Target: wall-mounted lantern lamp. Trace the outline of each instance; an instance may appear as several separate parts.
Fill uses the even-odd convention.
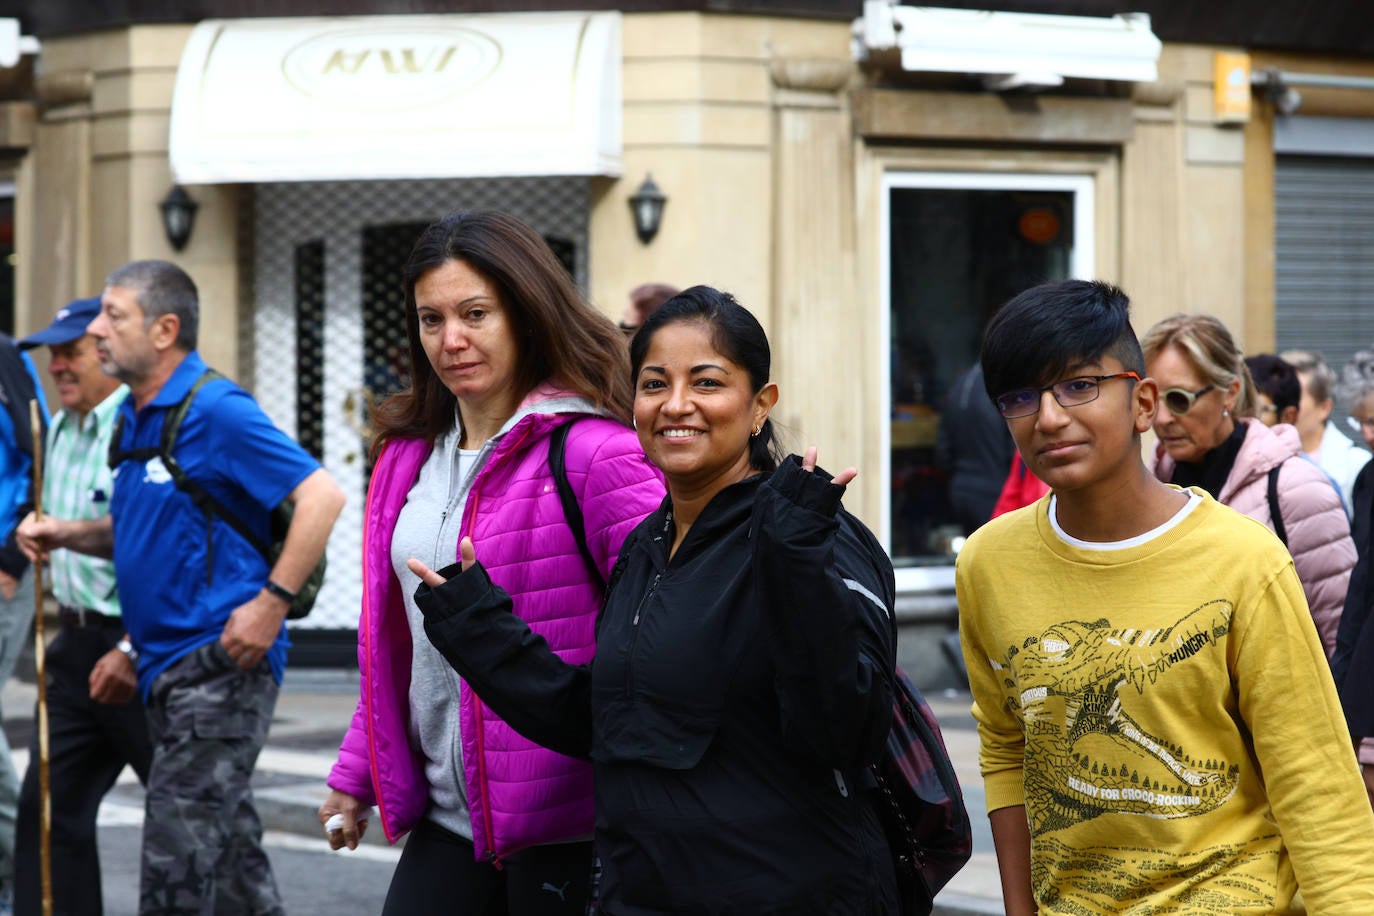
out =
[[[646,174],[646,178],[629,200],[637,234],[641,242],[647,245],[655,236],[660,228],[667,199],[650,175]]]
[[[168,241],[177,252],[183,250],[190,238],[198,205],[180,185],[174,185],[159,205],[162,213],[163,225]]]

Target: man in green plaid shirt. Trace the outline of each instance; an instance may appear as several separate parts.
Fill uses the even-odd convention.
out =
[[[59,605],[60,631],[47,650],[53,889],[55,912],[96,913],[102,907],[96,831],[97,806],[127,763],[145,783],[152,754],[144,708],[136,693],[135,650],[128,642],[120,614],[113,561],[58,548],[49,555],[52,591]],[[93,339],[84,330],[100,309],[100,298],[77,300],[60,311],[48,327],[18,342],[22,349],[45,345],[51,350],[49,368],[62,408],[50,424],[44,453],[43,502],[44,512],[61,519],[95,519],[108,514],[112,481],[106,458],[116,411],[129,389],[101,370]],[[15,904],[17,913],[40,913],[39,791],[38,768],[31,765],[22,784],[17,835]],[[37,736],[30,744],[30,761],[38,761]]]

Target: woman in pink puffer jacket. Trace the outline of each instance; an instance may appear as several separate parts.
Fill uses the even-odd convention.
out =
[[[625,537],[665,496],[660,473],[647,463],[628,420],[631,397],[628,356],[621,332],[584,302],[545,242],[527,225],[497,211],[459,211],[422,231],[404,271],[410,386],[382,403],[373,418],[378,430],[364,522],[359,640],[360,694],[358,707],[327,781],[331,791],[318,813],[332,847],[356,847],[370,805],[389,841],[410,834],[391,881],[382,916],[501,912],[516,916],[581,916],[588,896],[593,818],[591,766],[527,741],[483,704],[431,645],[413,595],[420,580],[405,565],[414,556],[439,566],[456,562],[463,536],[484,543],[492,579],[513,595],[512,611],[570,665],[590,661],[601,593]],[[551,470],[562,432],[565,473]],[[560,497],[560,475],[576,503],[576,511]]]
[[[1303,455],[1297,430],[1285,423],[1269,428],[1254,418],[1254,389],[1239,349],[1221,321],[1206,315],[1174,315],[1151,328],[1141,340],[1148,375],[1159,385],[1161,396],[1153,427],[1159,439],[1154,470],[1159,479],[1184,486],[1199,486],[1221,502],[1275,530],[1269,499],[1270,475],[1277,468],[1276,495],[1282,529],[1328,657],[1334,652],[1336,634],[1356,552],[1339,492],[1326,473]]]

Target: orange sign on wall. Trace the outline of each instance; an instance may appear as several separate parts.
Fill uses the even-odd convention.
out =
[[[1214,57],[1214,105],[1216,120],[1220,123],[1248,123],[1251,111],[1251,66],[1249,54],[1240,52],[1217,52]]]

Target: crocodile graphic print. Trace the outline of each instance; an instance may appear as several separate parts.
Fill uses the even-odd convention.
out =
[[[1159,818],[1187,817],[1215,810],[1234,794],[1240,767],[1237,761],[1195,759],[1183,748],[1141,726],[1132,711],[1158,682],[1203,653],[1224,651],[1219,644],[1229,630],[1232,606],[1220,600],[1201,605],[1167,628],[1142,630],[1114,628],[1106,620],[1062,622],[1008,650],[1004,659],[993,661],[993,667],[1004,675],[1010,707],[1022,721],[1027,737],[1026,793],[1033,832],[1038,836],[1112,812]]]

